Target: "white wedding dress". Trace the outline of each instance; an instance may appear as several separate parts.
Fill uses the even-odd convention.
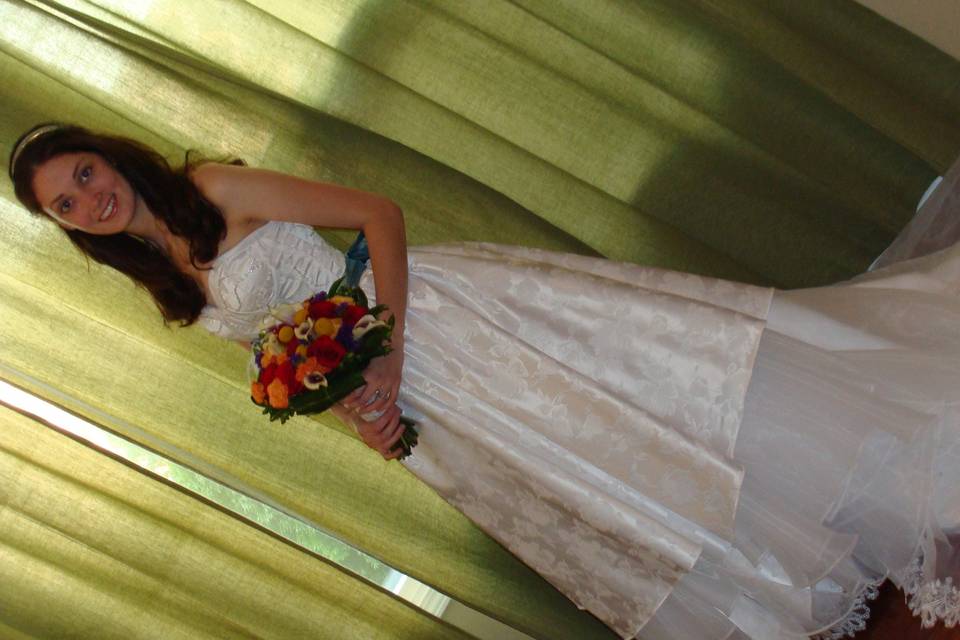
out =
[[[411,248],[404,374],[399,403],[420,425],[420,444],[403,464],[582,608],[590,611],[625,638],[676,640],[805,638],[833,627],[832,638],[856,627],[873,586],[887,576],[910,593],[911,604],[926,619],[957,623],[960,595],[950,578],[960,575],[960,558],[950,534],[960,534],[960,245],[903,262],[833,287],[784,292],[651,268],[529,249],[476,244]],[[274,222],[261,227],[217,259],[209,278],[213,299],[200,318],[205,328],[225,338],[250,339],[269,307],[307,298],[332,283],[343,271],[344,257],[306,226]],[[361,284],[372,295],[375,286],[368,270]]]

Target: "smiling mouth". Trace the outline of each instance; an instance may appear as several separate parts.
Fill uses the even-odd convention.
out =
[[[103,222],[112,217],[116,213],[117,207],[116,195],[111,195],[108,201],[106,206],[103,211],[99,217],[99,221]]]

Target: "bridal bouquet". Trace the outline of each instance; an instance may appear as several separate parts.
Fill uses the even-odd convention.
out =
[[[331,286],[329,292],[322,292],[303,302],[274,308],[262,323],[259,335],[251,344],[252,358],[250,368],[252,400],[273,420],[285,421],[296,414],[308,415],[323,412],[364,384],[363,372],[372,359],[390,353],[390,337],[395,323],[392,316],[385,322],[377,318],[387,308],[384,304],[368,309],[366,296],[361,289],[344,287],[340,278]],[[406,429],[394,448],[402,447],[404,452],[401,458],[410,454],[418,439],[413,420],[400,417]]]

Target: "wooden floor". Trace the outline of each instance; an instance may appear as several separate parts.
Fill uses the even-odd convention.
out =
[[[960,625],[948,630],[940,623],[932,629],[925,630],[920,627],[919,618],[914,617],[905,603],[903,593],[897,589],[888,581],[883,586],[877,599],[871,603],[871,616],[866,629],[855,636],[853,640],[960,640]]]

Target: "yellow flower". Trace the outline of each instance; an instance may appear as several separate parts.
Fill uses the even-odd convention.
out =
[[[322,336],[335,337],[339,330],[343,320],[339,318],[319,318],[314,325],[314,330],[318,336]]]
[[[302,308],[294,314],[293,319],[294,324],[299,325],[303,323],[308,317],[308,308]]]
[[[329,298],[329,301],[333,303],[338,305],[342,303],[347,303],[352,305],[356,303],[353,298],[346,296],[334,296]]]
[[[281,328],[278,332],[277,336],[280,342],[285,344],[292,340],[294,336],[294,332],[293,328],[288,325]]]

